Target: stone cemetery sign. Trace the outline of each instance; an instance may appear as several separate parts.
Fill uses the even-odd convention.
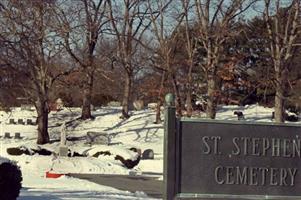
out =
[[[282,200],[289,199],[301,200],[301,126],[265,123],[251,123],[231,122],[207,120],[188,120],[175,118],[175,111],[173,107],[169,107],[166,112],[165,143],[165,152],[164,173],[165,183],[165,199],[261,199],[280,199]]]

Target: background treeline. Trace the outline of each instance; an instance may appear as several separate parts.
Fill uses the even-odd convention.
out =
[[[133,100],[142,100],[146,103],[156,102],[158,106],[156,123],[160,122],[160,107],[164,102],[164,95],[168,92],[175,94],[175,101],[178,115],[192,116],[194,109],[205,109],[208,118],[215,118],[217,104],[238,104],[243,105],[255,103],[275,107],[275,120],[283,123],[285,109],[300,111],[301,103],[301,52],[301,32],[300,0],[122,0],[1,0],[0,7],[0,100],[2,106],[18,106],[25,101],[35,105],[38,115],[38,144],[49,143],[48,126],[49,103],[58,98],[62,98],[66,106],[82,106],[82,120],[93,118],[90,105],[101,106],[111,101],[121,101],[123,118],[129,118]],[[202,101],[202,106],[196,106],[195,101]]]

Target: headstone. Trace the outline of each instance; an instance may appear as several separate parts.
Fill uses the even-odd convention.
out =
[[[151,149],[146,149],[142,154],[142,159],[146,160],[149,159],[154,159],[154,151]]]
[[[66,146],[60,146],[59,149],[59,156],[66,157],[68,156],[68,147]]]
[[[14,139],[22,139],[21,136],[20,132],[16,132],[14,136]]]
[[[133,102],[133,105],[135,109],[139,111],[139,110],[143,110],[144,108],[144,101],[142,100],[137,100]]]
[[[33,109],[32,110],[33,106],[29,104],[21,104],[21,110],[23,110],[32,111]]]
[[[147,103],[147,108],[153,110],[155,110],[157,107],[157,103],[149,103],[148,105]]]
[[[61,126],[61,131],[60,140],[60,144],[61,146],[65,146],[66,144],[66,124],[64,121],[63,124]]]
[[[14,120],[15,119],[10,118],[12,119],[9,119],[9,124],[16,124]]]
[[[7,139],[11,138],[10,133],[9,132],[5,132],[4,134],[4,138]]]
[[[87,132],[87,134],[86,139],[87,143],[91,144],[108,145],[109,145],[110,141],[110,138],[108,134],[107,133],[95,132],[94,132],[90,131],[92,132]]]
[[[33,121],[31,120],[33,119],[27,119],[26,122],[27,125],[34,125]]]
[[[25,124],[23,120],[24,119],[18,119],[17,123],[20,124],[24,125]]]

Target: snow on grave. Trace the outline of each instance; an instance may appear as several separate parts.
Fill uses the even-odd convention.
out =
[[[92,144],[108,145],[111,141],[109,135],[107,133],[101,132],[95,132],[89,131],[88,133],[87,131],[86,141],[87,143]]]
[[[151,103],[147,104],[148,109],[155,110],[157,107],[157,103]]]
[[[89,156],[106,159],[111,159],[120,161],[124,166],[130,169],[134,167],[139,164],[141,156],[141,150],[133,147],[129,149],[123,148],[125,147],[109,146],[100,146],[89,149],[85,152],[83,153]]]
[[[157,108],[157,103],[149,103],[148,105],[147,103],[147,108],[151,110],[156,110]],[[164,110],[164,107],[162,106],[161,105],[160,110]]]
[[[110,101],[107,105],[107,106],[112,107],[120,107],[121,106],[121,102],[115,101]]]
[[[23,110],[30,111],[34,111],[35,109],[35,107],[33,105],[29,104],[21,104],[21,110],[25,111]]]

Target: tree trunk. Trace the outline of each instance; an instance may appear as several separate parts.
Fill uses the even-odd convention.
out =
[[[181,117],[182,115],[182,102],[181,100],[179,88],[177,83],[176,78],[174,74],[172,74],[172,81],[175,95],[175,99],[176,109],[178,116]]]
[[[280,64],[278,64],[280,65],[275,67],[276,77],[276,86],[275,105],[275,121],[281,123],[285,121],[285,115],[284,117],[285,111],[285,94],[287,87],[286,88],[287,80],[287,73],[285,69],[283,70],[281,69]]]
[[[277,86],[276,90],[275,101],[275,121],[278,122],[284,122],[284,102],[283,93],[282,89]]]
[[[209,78],[208,76],[208,88],[207,93],[208,91],[208,96],[206,112],[207,117],[211,119],[215,119],[216,113],[217,102],[218,96],[217,88],[217,84],[216,80],[214,76],[210,76]]]
[[[49,110],[47,102],[47,100],[43,100],[43,98],[39,98],[36,103],[36,107],[38,118],[37,116],[38,131],[38,135],[37,144],[45,144],[49,142],[48,125],[48,116]]]
[[[82,110],[81,119],[83,119],[84,120],[93,118],[91,114],[91,102],[92,94],[93,80],[93,76],[91,74],[87,74],[87,81],[88,82],[84,83],[83,94],[83,99]]]
[[[192,115],[193,108],[192,105],[192,87],[191,89],[192,85],[192,71],[193,63],[194,62],[190,61],[190,65],[188,75],[187,87],[186,98],[187,113],[187,117],[191,117]]]
[[[191,117],[192,115],[193,108],[192,107],[192,100],[191,93],[191,89],[189,86],[187,89],[186,99],[187,113],[187,117]]]
[[[129,105],[131,89],[132,79],[131,81],[132,77],[132,73],[131,72],[127,72],[126,75],[125,80],[124,93],[122,103],[122,118],[128,119],[130,117],[129,112]]]
[[[156,115],[155,124],[160,124],[162,122],[161,117],[161,107],[163,103],[164,100],[163,93],[164,88],[166,79],[166,73],[165,70],[162,74],[161,79],[160,88],[158,94],[158,98],[156,110]]]

